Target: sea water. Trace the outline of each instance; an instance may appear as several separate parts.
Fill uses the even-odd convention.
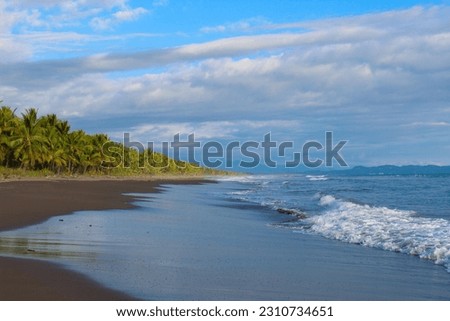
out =
[[[241,189],[227,193],[231,198],[255,203],[267,208],[292,215],[292,219],[278,225],[299,233],[314,234],[343,242],[390,251],[402,253],[431,261],[441,266],[450,272],[450,175],[379,175],[373,176],[315,175],[298,174],[296,175],[263,175],[223,179],[240,182]]]

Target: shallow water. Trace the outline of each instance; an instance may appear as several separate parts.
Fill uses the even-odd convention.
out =
[[[41,224],[13,231],[0,233],[0,251],[2,255],[23,256],[58,262],[112,288],[117,289],[142,299],[171,300],[399,300],[450,300],[450,275],[443,267],[412,256],[331,240],[315,234],[297,233],[283,226],[287,218],[273,210],[230,198],[230,193],[244,190],[238,182],[222,182],[218,184],[168,186],[164,193],[139,195],[138,208],[129,210],[87,211],[53,218]]]

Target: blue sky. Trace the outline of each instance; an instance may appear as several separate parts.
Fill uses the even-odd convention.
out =
[[[163,0],[147,1],[107,0],[77,1],[22,1],[0,0],[0,101],[21,111],[35,105],[42,113],[55,113],[88,132],[105,132],[115,139],[121,138],[123,132],[130,132],[133,138],[144,142],[168,140],[179,132],[185,135],[193,133],[203,142],[215,140],[225,143],[232,141],[261,141],[268,131],[276,141],[292,141],[299,149],[308,140],[324,141],[325,131],[333,131],[335,140],[349,140],[342,153],[349,165],[410,164],[450,164],[450,1],[187,1]]]

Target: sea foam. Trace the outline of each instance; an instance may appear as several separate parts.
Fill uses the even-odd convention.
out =
[[[306,175],[306,178],[310,181],[324,181],[328,180],[328,177],[325,175]]]
[[[324,213],[309,217],[304,222],[310,232],[316,233],[328,238],[350,243],[418,256],[421,258],[431,260],[446,267],[450,273],[450,223],[447,219],[419,217],[414,211],[401,210],[358,204],[351,202],[337,199],[331,195],[323,195],[319,200],[319,204],[324,207]]]

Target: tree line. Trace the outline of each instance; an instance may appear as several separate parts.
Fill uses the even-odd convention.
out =
[[[0,109],[0,167],[7,168],[51,172],[57,174],[106,174],[127,175],[176,173],[186,173],[190,174],[203,173],[211,174],[215,171],[199,167],[193,164],[174,160],[160,153],[149,150],[144,151],[145,157],[150,160],[143,166],[139,166],[142,152],[126,148],[120,143],[112,142],[106,134],[88,134],[82,130],[71,130],[70,122],[58,118],[56,114],[49,114],[39,117],[37,108],[26,109],[20,116],[16,115],[16,110],[4,105]],[[104,153],[105,145],[107,150],[121,151],[128,156],[128,166],[118,166],[122,163],[114,164],[109,155]]]

